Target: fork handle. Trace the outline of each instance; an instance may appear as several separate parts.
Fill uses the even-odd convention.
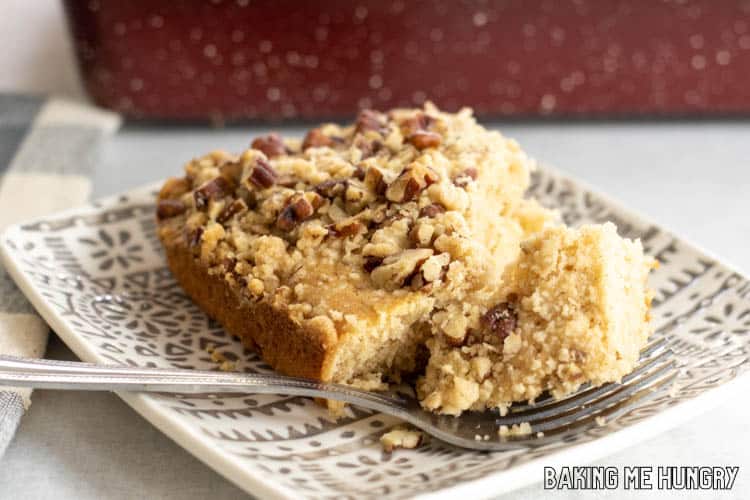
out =
[[[85,363],[22,358],[0,355],[0,386],[27,387],[42,389],[193,393],[216,393],[225,392],[263,394],[277,394],[325,398],[337,400],[378,411],[394,414],[393,405],[403,405],[404,401],[397,397],[354,389],[347,386],[273,374],[257,374],[192,370],[105,366]]]

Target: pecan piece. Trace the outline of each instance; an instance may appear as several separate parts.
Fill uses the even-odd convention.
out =
[[[216,218],[216,221],[222,224],[229,220],[236,215],[246,212],[248,208],[245,202],[241,199],[235,199],[230,203],[223,208]]]
[[[324,134],[320,128],[316,128],[310,130],[305,137],[302,145],[302,149],[305,150],[311,147],[332,147],[336,141],[332,138]]]
[[[401,125],[402,134],[407,137],[410,135],[420,131],[430,131],[435,121],[433,117],[420,112],[413,116],[403,121]]]
[[[269,163],[261,158],[257,158],[250,174],[248,177],[248,181],[253,185],[262,189],[267,189],[274,185],[278,178],[278,174]]]
[[[430,204],[420,209],[419,214],[419,218],[424,217],[431,218],[435,217],[440,214],[445,212],[445,208],[440,204]]]
[[[438,181],[439,177],[432,169],[419,165],[406,168],[388,187],[385,194],[388,200],[401,203],[410,201],[414,198],[423,190],[430,185]]]
[[[411,134],[407,137],[407,141],[420,150],[428,148],[434,148],[440,146],[442,139],[440,135],[436,133],[427,131],[421,131],[421,130]]]
[[[382,171],[376,167],[371,167],[367,169],[364,178],[364,182],[366,186],[370,189],[377,195],[381,195],[386,192],[387,186]]]
[[[242,164],[237,161],[230,161],[223,164],[219,167],[220,175],[225,178],[234,182],[238,182],[241,176],[242,170]]]
[[[159,199],[170,199],[177,198],[190,191],[190,183],[188,179],[184,177],[179,178],[168,178],[160,190],[158,196]]]
[[[366,159],[377,154],[377,153],[383,149],[383,143],[378,140],[370,140],[362,136],[357,136],[353,144],[361,153],[360,159]]]
[[[353,177],[359,180],[364,180],[365,178],[365,170],[364,168],[360,166],[356,166],[354,171],[353,173]]]
[[[363,201],[366,197],[367,193],[365,187],[361,183],[354,181],[347,184],[346,189],[344,193],[344,198],[346,202],[351,203],[358,203]]]
[[[365,109],[359,112],[355,126],[355,133],[362,133],[368,131],[372,131],[382,133],[385,129],[386,119],[383,114],[373,110]]]
[[[365,271],[369,273],[379,266],[383,263],[383,258],[374,256],[365,256],[364,259],[363,267]]]
[[[296,225],[312,216],[315,210],[312,204],[301,194],[294,194],[288,201],[286,205],[279,214],[276,221],[276,226],[285,231],[291,231]]]
[[[414,290],[431,288],[434,283],[439,280],[444,280],[448,270],[448,265],[450,261],[450,255],[446,253],[436,255],[432,255],[421,264],[418,270],[409,281],[410,286]]]
[[[332,180],[325,181],[319,184],[314,188],[315,192],[324,197],[332,199],[342,195],[346,190],[348,184],[346,180],[338,180],[330,179]]]
[[[214,200],[219,199],[229,194],[233,188],[230,183],[225,177],[219,176],[206,182],[194,191],[194,195],[195,205],[197,209],[204,209],[208,204],[209,200]]]
[[[473,167],[469,167],[460,174],[453,179],[453,184],[459,187],[465,187],[470,181],[474,181],[478,178],[478,173],[477,169]]]
[[[284,142],[278,134],[274,133],[271,133],[264,136],[257,137],[252,141],[251,146],[254,149],[261,151],[269,158],[282,155],[286,153],[286,148]]]
[[[500,348],[507,337],[514,331],[517,325],[518,317],[516,307],[513,301],[513,297],[509,297],[510,301],[501,303],[489,309],[481,318],[481,327],[480,331],[471,331],[468,337],[468,344],[482,343],[486,343]]]
[[[364,226],[359,220],[353,218],[349,218],[334,224],[329,225],[328,228],[329,234],[339,237],[347,237],[356,235]]]
[[[376,285],[389,290],[393,290],[408,285],[411,280],[419,270],[420,266],[433,254],[433,249],[428,249],[420,248],[418,249],[410,249],[404,250],[397,254],[386,257],[380,266],[376,267],[371,273],[371,278]]]
[[[187,208],[182,201],[174,199],[163,199],[158,201],[157,208],[157,219],[162,220],[180,215],[185,212]]]

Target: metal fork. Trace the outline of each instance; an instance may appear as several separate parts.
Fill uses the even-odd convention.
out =
[[[341,385],[271,374],[232,373],[212,371],[105,366],[85,363],[17,358],[0,355],[0,385],[46,389],[162,392],[171,393],[214,393],[225,392],[296,395],[338,400],[394,416],[445,442],[461,447],[478,450],[508,450],[527,447],[531,439],[539,446],[550,440],[558,440],[566,434],[581,432],[615,418],[636,404],[653,396],[677,376],[676,362],[667,341],[663,338],[651,342],[642,352],[638,367],[620,382],[594,387],[586,385],[573,394],[560,400],[545,396],[532,404],[513,405],[504,417],[496,411],[466,412],[459,417],[439,415],[423,410],[415,398],[401,393],[368,392]],[[500,436],[498,431],[501,425],[510,426],[525,422],[531,424],[531,435]]]

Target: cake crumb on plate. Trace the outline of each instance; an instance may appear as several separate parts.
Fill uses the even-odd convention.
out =
[[[424,442],[424,434],[420,431],[403,427],[396,427],[381,436],[380,442],[385,452],[390,453],[397,448],[412,449],[419,447]]]

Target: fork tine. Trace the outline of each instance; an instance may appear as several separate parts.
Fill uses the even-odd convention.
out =
[[[675,363],[671,362],[672,367],[666,367],[648,381],[647,385],[642,386],[638,385],[629,390],[627,397],[619,399],[614,402],[608,401],[589,407],[591,411],[577,419],[568,421],[557,427],[544,429],[542,425],[535,429],[538,432],[543,432],[547,435],[553,435],[563,432],[573,431],[580,432],[579,427],[584,426],[600,426],[596,421],[599,417],[611,420],[619,416],[640,402],[656,397],[660,394],[659,389],[670,383],[677,377],[678,373],[674,368]]]
[[[574,435],[602,425],[596,419],[600,417],[610,421],[617,418],[638,404],[654,398],[661,394],[660,389],[674,380],[679,373],[672,369],[654,383],[644,386],[634,392],[631,396],[587,414],[579,419],[569,422],[562,426],[551,428],[545,428],[541,426],[532,427],[534,433],[543,432],[543,436],[534,438],[535,443],[542,446],[548,441],[558,442],[561,436]],[[487,450],[513,450],[512,445],[520,445],[522,441],[532,439],[529,435],[508,437],[499,441],[489,442],[480,448]]]
[[[612,387],[615,384],[609,384],[593,387],[589,384],[585,384],[578,390],[562,399],[557,399],[549,395],[539,400],[532,404],[527,403],[511,406],[509,413],[514,414],[519,414],[527,412],[537,412],[545,408],[554,406],[558,407],[569,402],[579,405],[582,397],[584,401],[596,397]],[[666,338],[660,338],[651,342],[643,349],[639,360],[640,364],[634,371],[627,375],[621,380],[620,384],[626,384],[643,372],[645,367],[655,359],[659,359],[662,354],[668,347],[669,343]]]
[[[587,385],[586,389],[578,392],[568,397],[562,399],[550,401],[539,407],[530,406],[523,411],[514,411],[513,414],[522,417],[527,414],[542,415],[546,415],[550,414],[555,415],[581,407],[591,401],[599,399],[605,396],[609,393],[614,392],[633,383],[637,383],[640,376],[647,376],[648,373],[659,367],[661,362],[670,357],[671,351],[665,351],[643,363],[631,373],[627,375],[618,383],[608,383],[601,386],[593,386]]]
[[[666,378],[676,375],[674,360],[668,359],[663,362],[649,365],[651,369],[646,372],[641,372],[642,377],[632,379],[628,385],[614,384],[608,384],[606,390],[583,402],[579,400],[573,401],[565,400],[566,404],[564,409],[551,409],[536,413],[531,412],[525,415],[514,416],[508,419],[499,419],[498,424],[509,425],[527,422],[531,424],[535,431],[547,432],[567,426],[579,420],[598,416],[601,410],[627,400],[634,394],[642,390],[651,388]]]
[[[598,399],[575,411],[555,413],[553,417],[531,423],[529,416],[516,419],[502,418],[487,422],[480,420],[475,433],[464,433],[472,436],[459,439],[454,435],[445,440],[470,448],[491,451],[509,451],[525,446],[524,442],[533,441],[536,446],[543,446],[548,442],[557,442],[569,435],[574,435],[600,426],[599,416],[608,420],[616,418],[644,401],[663,395],[665,389],[679,374],[677,361],[672,358],[651,366],[653,368],[647,375],[633,381],[627,386],[616,386],[616,390],[608,392]],[[498,426],[516,424],[528,421],[532,426],[532,435],[497,437]],[[485,439],[477,439],[477,435],[483,436]],[[487,439],[493,435],[495,439]],[[542,437],[536,434],[542,432]]]

